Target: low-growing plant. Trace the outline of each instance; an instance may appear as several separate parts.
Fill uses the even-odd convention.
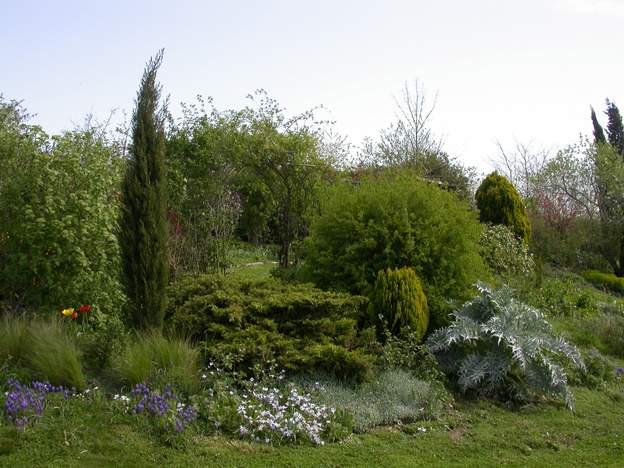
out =
[[[436,331],[427,339],[427,346],[438,358],[442,369],[453,378],[463,392],[473,391],[481,395],[521,400],[536,394],[563,397],[568,407],[573,408],[573,396],[568,387],[566,372],[553,358],[564,360],[580,368],[585,367],[580,354],[576,348],[555,335],[550,325],[538,310],[515,300],[509,287],[494,291],[483,285],[479,285],[480,295],[465,303],[462,308],[453,314],[454,320],[450,326]]]
[[[276,373],[265,369],[259,372],[260,378],[244,378],[210,364],[202,376],[205,390],[194,398],[199,410],[199,420],[201,429],[206,433],[218,432],[265,444],[276,444],[287,443],[291,444],[310,443],[317,445],[339,440],[352,432],[352,425],[350,415],[327,404],[320,404],[309,393],[303,392],[296,384],[284,382],[284,372]]]
[[[573,385],[584,386],[593,389],[605,386],[616,381],[616,365],[608,358],[595,349],[591,349],[586,352],[582,352],[582,357],[585,364],[585,368],[571,367],[568,371],[568,377],[569,383]]]
[[[100,370],[104,369],[114,355],[118,355],[123,352],[123,347],[127,339],[128,333],[119,315],[113,314],[105,314],[96,310],[91,316],[90,324],[78,335],[78,342],[83,355],[85,366],[89,365],[96,370]]]
[[[190,394],[198,389],[199,381],[199,351],[186,340],[175,338],[169,338],[157,333],[137,334],[122,351],[112,359],[113,372],[117,380],[126,384],[135,385],[147,382],[158,385],[173,382],[182,391]]]
[[[379,271],[372,291],[369,312],[374,318],[381,317],[394,335],[399,335],[409,330],[420,339],[424,336],[429,325],[429,310],[426,297],[419,279],[412,268],[402,268],[400,269],[388,269]]]
[[[406,423],[435,417],[443,407],[444,396],[438,387],[415,377],[410,372],[400,369],[389,369],[381,372],[374,381],[358,386],[349,385],[333,379],[321,379],[317,381],[303,380],[303,388],[309,392],[318,401],[326,405],[331,405],[352,415],[353,420],[353,427],[356,432],[364,432],[376,426]]]
[[[58,393],[63,394],[65,400],[70,396],[70,390],[62,386],[54,386],[47,382],[34,381],[29,385],[24,384],[18,380],[11,379],[7,382],[8,390],[5,394],[4,405],[4,413],[5,419],[19,429],[23,430],[27,427],[35,424],[37,420],[41,418],[47,403],[47,398],[50,393]]]

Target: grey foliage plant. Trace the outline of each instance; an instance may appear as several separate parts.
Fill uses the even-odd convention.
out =
[[[464,304],[461,309],[452,314],[454,319],[450,326],[438,330],[428,337],[427,346],[438,358],[441,369],[454,378],[463,392],[473,391],[479,395],[503,397],[521,401],[532,395],[544,395],[563,398],[568,408],[573,409],[574,400],[568,386],[566,373],[561,364],[566,361],[582,369],[584,365],[578,350],[563,339],[555,335],[552,328],[540,311],[512,298],[512,290],[508,288],[493,291],[483,284],[478,284],[479,295]]]

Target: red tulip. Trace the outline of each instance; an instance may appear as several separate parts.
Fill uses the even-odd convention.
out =
[[[92,307],[91,305],[82,305],[79,309],[80,312],[87,312],[91,311]]]

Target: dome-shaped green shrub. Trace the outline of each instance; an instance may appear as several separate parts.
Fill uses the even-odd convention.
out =
[[[413,332],[421,339],[426,333],[429,323],[429,313],[427,300],[420,281],[413,269],[408,268],[382,270],[378,272],[377,277],[372,293],[370,308],[375,317],[381,315],[394,335],[398,335],[408,327]]]
[[[479,210],[481,222],[506,225],[519,237],[527,242],[530,238],[531,230],[527,213],[521,198],[515,187],[510,183],[508,179],[496,172],[494,172],[485,178],[479,187],[475,195],[477,206]]]

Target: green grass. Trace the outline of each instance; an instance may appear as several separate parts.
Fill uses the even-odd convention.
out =
[[[135,336],[122,353],[113,357],[113,372],[115,377],[120,383],[134,385],[148,380],[155,381],[162,380],[166,383],[174,383],[183,391],[190,393],[198,390],[199,384],[199,351],[184,339],[166,338],[159,334],[142,334]]]
[[[3,317],[0,322],[0,364],[8,359],[23,372],[36,379],[49,381],[53,384],[74,387],[80,391],[85,388],[86,380],[82,369],[79,349],[74,338],[65,325],[56,320],[43,320],[35,318],[28,319],[21,317]]]
[[[38,426],[22,434],[9,427],[0,427],[0,466],[64,466],[68,467],[113,466],[135,467],[150,466],[269,466],[273,467],[290,466],[506,466],[620,466],[624,456],[624,395],[617,399],[609,393],[576,388],[577,406],[575,414],[558,405],[547,403],[512,411],[485,401],[458,403],[456,407],[437,421],[379,429],[363,435],[355,435],[340,444],[330,444],[323,447],[270,447],[213,436],[189,435],[188,443],[182,448],[165,447],[138,417],[113,411],[108,403],[99,399],[89,400],[73,400],[49,409]],[[418,427],[425,427],[427,432],[419,432]]]
[[[237,267],[230,269],[227,274],[233,277],[241,279],[250,280],[262,280],[267,279],[271,277],[271,271],[276,268],[277,265],[273,263],[263,263],[261,264],[257,264],[245,266]]]

